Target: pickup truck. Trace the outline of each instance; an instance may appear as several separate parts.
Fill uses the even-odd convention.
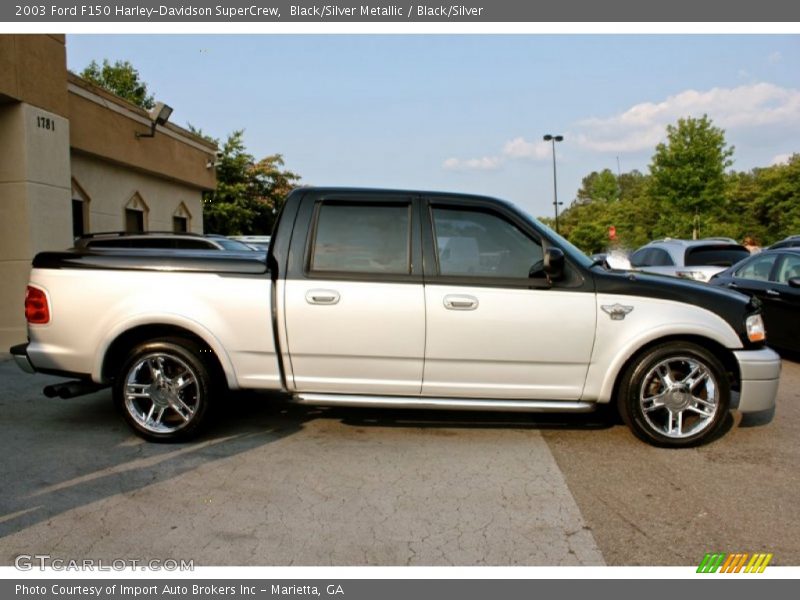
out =
[[[125,250],[45,252],[35,256],[25,303],[30,341],[10,349],[22,369],[75,378],[44,389],[48,396],[72,397],[111,385],[113,399],[132,428],[149,441],[187,440],[209,420],[209,409],[224,410],[228,389],[283,390],[293,402],[311,405],[502,411],[588,412],[610,403],[639,439],[661,447],[693,446],[714,439],[730,409],[748,413],[774,408],[780,372],[780,357],[765,345],[765,332],[758,303],[736,292],[662,276],[614,270],[590,259],[553,231],[506,202],[481,196],[405,191],[303,187],[287,196],[266,253]]]

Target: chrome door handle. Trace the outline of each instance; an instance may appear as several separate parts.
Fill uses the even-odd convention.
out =
[[[475,297],[467,295],[446,295],[443,301],[445,308],[451,310],[461,310],[468,311],[477,309],[479,304],[478,299]]]
[[[778,291],[773,289],[769,289],[765,291],[768,296],[778,297],[782,294]]]
[[[312,289],[307,292],[305,296],[306,300],[309,304],[326,305],[334,305],[338,303],[340,299],[340,295],[336,290],[318,289]]]

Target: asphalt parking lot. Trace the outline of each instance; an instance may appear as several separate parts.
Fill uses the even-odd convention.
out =
[[[267,396],[240,395],[227,398],[230,408],[198,442],[178,445],[148,444],[133,435],[114,411],[108,390],[73,400],[46,399],[39,390],[55,378],[22,374],[11,361],[0,359],[0,564],[11,565],[19,554],[45,554],[64,559],[191,559],[203,565],[696,565],[707,551],[773,552],[775,565],[800,565],[800,406],[800,363],[785,360],[775,418],[742,422],[738,414],[729,420],[727,434],[705,447],[675,451],[656,449],[637,441],[624,426],[602,417],[412,412],[345,409],[325,410],[289,405]]]

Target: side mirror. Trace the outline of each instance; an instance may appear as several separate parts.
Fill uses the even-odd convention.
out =
[[[563,276],[565,257],[563,251],[556,247],[551,246],[545,250],[543,262],[543,270],[551,281],[560,280]]]
[[[788,279],[787,283],[788,283],[789,287],[794,288],[800,288],[800,277],[795,277]]]

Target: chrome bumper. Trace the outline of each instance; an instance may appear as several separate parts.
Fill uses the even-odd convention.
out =
[[[743,413],[758,412],[768,410],[775,406],[781,368],[781,360],[779,355],[768,347],[760,350],[747,350],[733,351],[738,362],[741,379],[740,391],[738,401],[734,398],[731,407]]]
[[[28,344],[20,344],[10,348],[10,353],[18,366],[25,372],[31,374],[36,372],[34,367],[28,357],[26,349]]]

